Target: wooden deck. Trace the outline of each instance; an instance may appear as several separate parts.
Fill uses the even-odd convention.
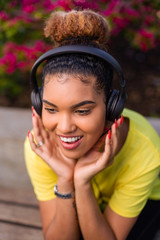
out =
[[[36,199],[28,176],[26,170],[23,154],[23,143],[28,130],[31,129],[31,112],[27,110],[23,110],[7,109],[0,108],[0,120],[1,124],[0,135],[0,240],[42,240],[43,238],[41,225],[40,214],[38,208],[38,204]],[[160,120],[152,123],[157,129],[160,134]],[[160,239],[159,237],[154,240]]]
[[[24,139],[28,129],[30,129],[31,123],[31,113],[28,111],[18,110],[14,111],[11,109],[0,109],[0,120],[1,124],[0,135],[0,240],[42,240],[43,238],[40,215],[38,207],[38,203],[36,199],[28,176],[26,170],[23,154],[23,145]]]
[[[0,239],[3,240],[39,240],[43,239],[41,227],[41,223],[40,218],[38,207],[36,203],[30,194],[25,191],[21,191],[21,193],[20,193],[14,189],[8,189],[1,187],[0,188],[1,193],[0,202]]]

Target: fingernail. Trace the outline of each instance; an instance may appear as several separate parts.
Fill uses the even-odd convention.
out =
[[[120,121],[120,125],[122,125],[124,119],[122,114]]]
[[[28,129],[28,134],[27,134],[29,138],[30,131]]]
[[[34,107],[32,105],[32,113],[34,111]]]
[[[117,120],[115,118],[115,127],[117,130]]]
[[[108,138],[111,139],[111,130],[109,130],[108,134]]]
[[[34,115],[36,114],[32,113],[32,117],[36,116]]]

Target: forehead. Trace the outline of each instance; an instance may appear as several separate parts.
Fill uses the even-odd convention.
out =
[[[88,75],[75,73],[74,74],[66,73],[58,73],[56,74],[47,74],[44,80],[44,85],[48,84],[51,80],[51,82],[56,81],[63,84],[64,83],[69,80],[73,80],[75,81],[79,80],[83,83],[87,85],[92,84],[94,84],[96,81],[96,77],[92,75]]]
[[[58,74],[54,75],[47,75],[45,81],[43,92],[43,98],[48,99],[51,101],[57,100],[58,101],[63,98],[66,99],[66,98],[71,100],[71,99],[75,98],[77,101],[80,100],[88,98],[96,99],[99,95],[101,98],[101,94],[97,93],[95,85],[96,79],[94,76],[87,76],[74,74]]]
[[[62,87],[67,89],[71,88],[70,89],[78,87],[85,89],[95,89],[96,79],[97,78],[91,75],[73,74],[59,73],[57,74],[51,75],[47,75],[45,78],[44,89],[47,89],[53,87],[58,88],[62,88]]]

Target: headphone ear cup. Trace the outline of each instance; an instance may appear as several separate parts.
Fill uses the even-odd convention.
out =
[[[118,90],[113,89],[110,94],[107,105],[106,116],[107,120],[114,122],[114,121],[116,121],[114,120],[119,118],[124,108],[125,103],[126,99],[126,94],[127,93],[123,92],[122,93]]]
[[[38,88],[38,89],[37,93],[35,90],[32,90],[31,95],[31,101],[32,105],[36,111],[39,116],[41,116],[42,110],[42,88]]]

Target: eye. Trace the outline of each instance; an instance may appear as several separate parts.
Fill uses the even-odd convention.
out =
[[[83,116],[86,115],[90,114],[91,110],[89,109],[85,110],[77,110],[74,112],[78,113],[78,114]]]
[[[52,108],[45,108],[45,109],[48,113],[53,114],[57,112],[57,110]]]

